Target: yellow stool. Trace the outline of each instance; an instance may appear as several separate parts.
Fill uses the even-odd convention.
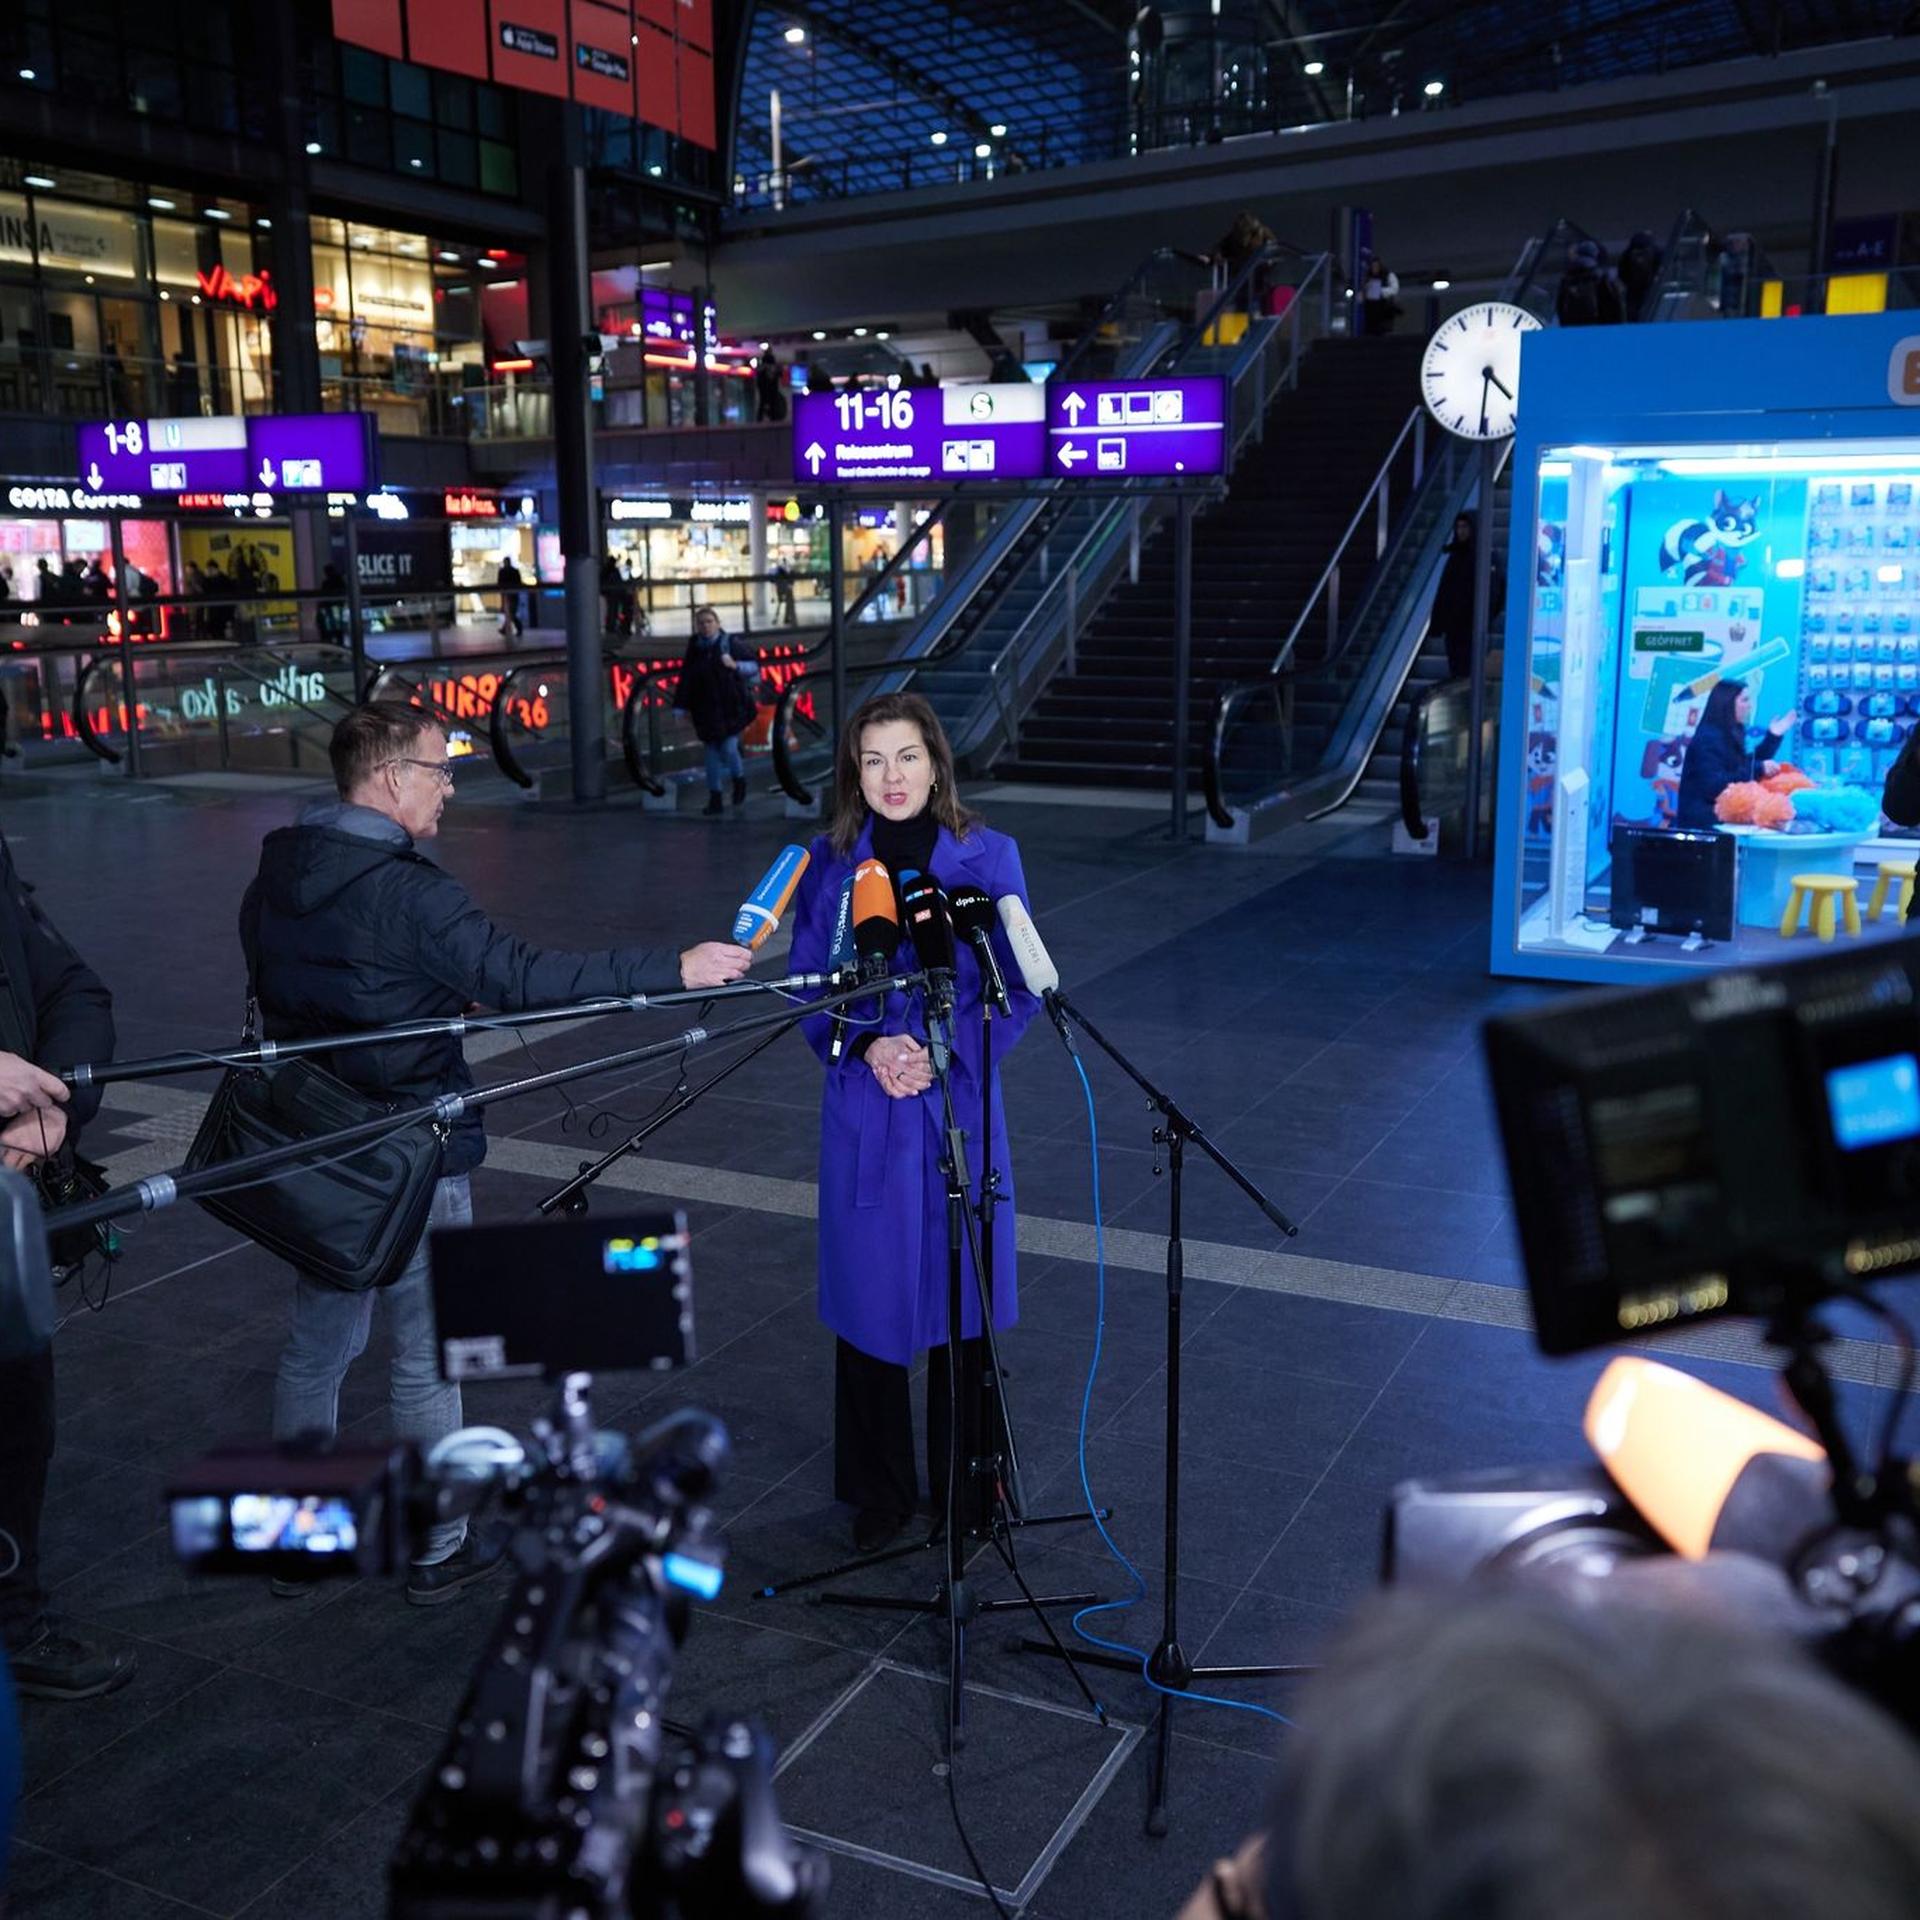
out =
[[[1904,923],[1913,899],[1916,882],[1916,869],[1920,856],[1909,855],[1883,859],[1878,862],[1877,878],[1871,893],[1866,916],[1869,921],[1879,921],[1890,885],[1897,880],[1896,919]]]
[[[1862,925],[1853,878],[1827,874],[1799,874],[1791,877],[1788,903],[1780,925],[1781,938],[1793,937],[1798,930],[1803,896],[1808,896],[1809,922],[1822,942],[1832,942],[1836,936],[1835,902],[1839,901],[1843,909],[1848,934],[1858,936],[1862,932]]]

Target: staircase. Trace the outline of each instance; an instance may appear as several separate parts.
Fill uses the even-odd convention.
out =
[[[1363,498],[1415,399],[1421,339],[1409,337],[1319,340],[1305,357],[1297,390],[1283,396],[1269,415],[1263,444],[1244,455],[1225,500],[1194,522],[1190,764],[1197,768],[1215,696],[1222,687],[1266,672]],[[1056,676],[1020,729],[1017,751],[994,764],[995,777],[1056,784],[1165,788],[1172,766],[1172,653],[1174,542],[1164,538],[1143,551],[1138,582],[1119,586],[1083,634],[1071,670]],[[1315,719],[1330,726],[1334,709]]]

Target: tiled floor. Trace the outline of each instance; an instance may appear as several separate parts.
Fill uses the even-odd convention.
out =
[[[1536,992],[1485,978],[1485,876],[1377,854],[1380,833],[1242,857],[1168,845],[1151,815],[1018,803],[994,812],[1019,837],[1042,926],[1074,999],[1300,1227],[1288,1241],[1194,1148],[1185,1173],[1180,1638],[1210,1664],[1304,1660],[1377,1573],[1382,1499],[1400,1477],[1579,1456],[1578,1411],[1599,1362],[1549,1363],[1533,1354],[1476,1023]],[[35,1920],[198,1914],[356,1918],[382,1911],[382,1868],[492,1622],[485,1594],[430,1614],[367,1582],[284,1603],[254,1584],[187,1581],[172,1565],[159,1517],[164,1476],[218,1439],[264,1431],[287,1288],[283,1270],[194,1209],[136,1222],[104,1312],[76,1311],[58,1338],[61,1435],[45,1547],[63,1609],[140,1651],[134,1686],[95,1704],[31,1709],[15,1900]],[[758,1587],[843,1556],[846,1516],[830,1499],[831,1343],[812,1313],[817,1063],[793,1040],[774,1047],[610,1175],[597,1207],[664,1194],[690,1211],[703,1358],[684,1376],[603,1381],[599,1412],[625,1424],[694,1402],[728,1421],[735,1449],[722,1500],[732,1551],[727,1591],[696,1621],[677,1665],[676,1712],[750,1706],[796,1756],[782,1786],[799,1822],[871,1853],[837,1855],[831,1915],[946,1916],[986,1911],[978,1894],[881,1863],[888,1852],[964,1875],[930,1748],[943,1652],[937,1629],[908,1617],[757,1597]],[[1044,1021],[1005,1071],[1021,1215],[1023,1312],[1004,1349],[1032,1505],[1070,1511],[1082,1502],[1078,1426],[1087,1397],[1086,1476],[1147,1596],[1094,1628],[1143,1649],[1159,1632],[1167,1364],[1166,1182],[1139,1091],[1083,1039],[1098,1118],[1105,1275],[1096,1264],[1086,1096]],[[1004,1885],[1047,1859],[1026,1911],[1037,1920],[1165,1914],[1259,1813],[1278,1721],[1197,1703],[1177,1709],[1171,1834],[1141,1833],[1153,1697],[1128,1674],[1094,1676],[1120,1733],[1093,1730],[1067,1673],[1018,1649],[1030,1621],[998,1613],[971,1634],[981,1730],[954,1778],[968,1826]],[[4,823],[22,871],[116,990],[124,1056],[231,1039],[242,992],[232,921],[261,833],[287,816],[292,798],[67,784],[6,792]],[[764,801],[728,820],[455,806],[440,851],[502,920],[554,946],[713,934],[791,827]],[[670,1064],[496,1109],[493,1160],[475,1184],[482,1218],[520,1218],[583,1158],[625,1135],[674,1081]],[[88,1144],[125,1176],[176,1161],[205,1082],[116,1088]],[[1019,1563],[1033,1586],[1127,1595],[1134,1586],[1084,1521],[1022,1535]],[[493,1048],[483,1078],[596,1056],[673,1029],[624,1016]],[[345,1431],[374,1437],[386,1420],[378,1338],[343,1395]],[[1697,1369],[1764,1404],[1772,1381],[1732,1337]],[[849,1581],[869,1593],[924,1594],[937,1574],[924,1554]],[[471,1389],[469,1418],[523,1424],[539,1403],[531,1388]],[[1880,1350],[1859,1346],[1849,1404],[1872,1400]],[[1224,1691],[1284,1714],[1293,1689],[1283,1680]],[[846,1769],[866,1782],[857,1823],[829,1786]],[[1085,1387],[1103,1297],[1102,1371]],[[987,1592],[1012,1591],[997,1562],[981,1562]]]

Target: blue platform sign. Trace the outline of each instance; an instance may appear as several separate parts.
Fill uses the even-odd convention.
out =
[[[1227,462],[1227,383],[1223,377],[1209,376],[1121,382],[1057,382],[1047,385],[1048,473],[1121,479],[1148,476],[1212,476],[1224,473]]]
[[[174,418],[132,418],[85,424],[78,431],[78,476],[93,493],[228,492],[250,488],[247,422],[239,417],[207,417],[197,415]]]
[[[366,492],[378,487],[378,439],[372,414],[336,413],[305,416],[203,416],[114,420],[82,425],[78,431],[78,475],[93,493]]]

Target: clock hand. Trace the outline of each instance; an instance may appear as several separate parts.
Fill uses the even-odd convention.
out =
[[[1487,434],[1489,425],[1488,418],[1488,395],[1492,377],[1491,368],[1483,369],[1483,386],[1480,415],[1479,430],[1482,436]]]
[[[1514,396],[1510,389],[1501,382],[1489,369],[1485,376],[1491,383],[1510,403],[1514,402]]]

